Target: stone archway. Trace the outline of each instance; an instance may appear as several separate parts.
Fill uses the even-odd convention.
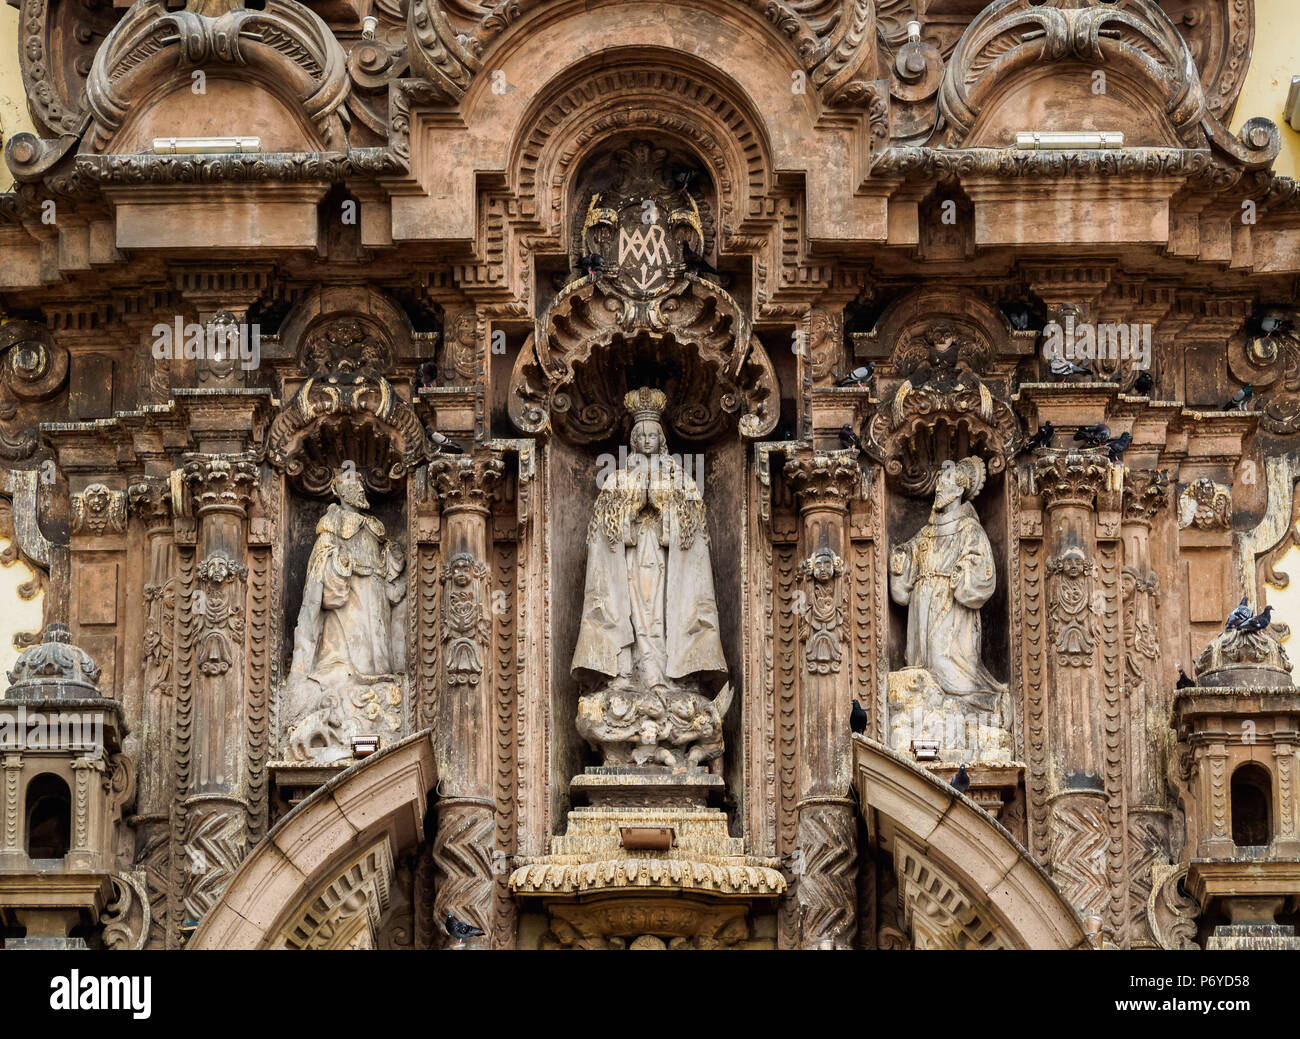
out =
[[[395,857],[422,841],[428,796],[437,782],[431,730],[424,730],[365,759],[335,777],[288,813],[241,865],[186,947],[193,949],[295,949],[370,948],[374,946],[375,926],[387,907]]]
[[[897,937],[914,948],[981,949],[1086,949],[1094,946],[1079,916],[1045,872],[1001,825],[946,783],[874,741],[858,735],[853,739],[854,781],[872,844],[893,856],[904,933]]]

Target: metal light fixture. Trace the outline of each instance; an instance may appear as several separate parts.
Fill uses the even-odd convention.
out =
[[[375,735],[359,735],[352,737],[351,744],[353,757],[358,759],[367,757],[377,751],[379,744],[379,737]]]
[[[362,26],[362,38],[366,40],[370,40],[374,39],[378,23],[378,19],[374,16],[368,16],[363,19]]]
[[[919,21],[913,20],[907,23],[908,42],[916,43],[921,41],[922,26]]]
[[[1292,77],[1288,97],[1284,109],[1284,117],[1291,129],[1300,132],[1300,75]]]
[[[938,759],[940,745],[938,740],[912,740],[910,746],[911,751],[915,759],[919,761],[932,761]]]
[[[235,153],[256,153],[261,151],[260,137],[238,137],[173,137],[157,138],[152,141],[153,154],[212,154]]]
[[[1061,132],[1033,131],[1016,134],[1016,147],[1021,150],[1106,150],[1123,148],[1124,136],[1122,132]]]

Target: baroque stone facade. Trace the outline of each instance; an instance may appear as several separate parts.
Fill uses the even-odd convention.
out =
[[[34,127],[3,142],[15,189],[0,195],[0,564],[30,573],[19,593],[43,604],[42,629],[6,632],[20,656],[0,705],[0,941],[7,947],[390,949],[878,949],[1291,947],[1300,882],[1300,749],[1284,612],[1225,633],[1239,600],[1256,616],[1288,581],[1282,558],[1300,539],[1300,187],[1273,169],[1289,128],[1234,112],[1251,60],[1255,5],[1247,0],[787,0],[524,0],[518,3],[194,0],[83,7],[23,0],[17,60]],[[55,701],[98,734],[37,742],[26,712]],[[64,893],[57,912],[32,895],[38,873]]]

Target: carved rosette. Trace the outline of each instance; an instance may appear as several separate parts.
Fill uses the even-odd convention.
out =
[[[1092,509],[1100,492],[1106,487],[1110,469],[1109,461],[1100,454],[1071,451],[1046,453],[1035,458],[1034,467],[1035,485],[1043,496],[1045,504],[1049,509],[1069,506]]]
[[[1232,525],[1232,497],[1230,488],[1217,483],[1206,477],[1199,477],[1184,488],[1178,496],[1178,522],[1180,529],[1194,528],[1204,530],[1230,530]]]
[[[91,483],[81,493],[71,496],[71,533],[75,535],[87,535],[102,536],[106,534],[120,534],[125,532],[127,519],[127,492],[108,489],[103,483]]]

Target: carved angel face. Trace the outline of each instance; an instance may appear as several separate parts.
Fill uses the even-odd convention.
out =
[[[85,489],[84,499],[87,510],[92,513],[99,513],[107,510],[109,503],[109,492],[107,486],[100,484],[92,484]]]

